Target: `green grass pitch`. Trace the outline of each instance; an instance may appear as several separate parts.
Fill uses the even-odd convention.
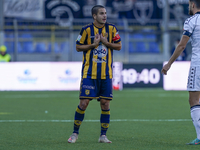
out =
[[[109,129],[107,133],[108,138],[114,143],[97,143],[100,132],[100,125],[99,120],[101,111],[99,102],[95,100],[91,101],[86,111],[85,118],[80,129],[79,138],[75,144],[70,144],[66,141],[72,133],[74,113],[79,101],[78,97],[79,91],[40,91],[28,92],[4,91],[0,92],[0,150],[104,150],[187,150],[200,149],[200,145],[191,146],[184,144],[196,138],[196,133],[190,117],[190,108],[188,102],[188,92],[184,91],[165,91],[161,89],[125,89],[122,91],[114,91],[114,97],[111,103],[111,120]]]

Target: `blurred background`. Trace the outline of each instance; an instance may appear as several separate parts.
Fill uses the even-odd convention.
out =
[[[114,23],[118,27],[122,41],[123,48],[120,52],[115,53],[114,60],[126,63],[162,63],[163,61],[168,59],[175,44],[182,34],[183,24],[188,15],[188,0],[178,0],[174,1],[168,0],[33,0],[1,0],[0,3],[1,10],[0,17],[0,45],[5,44],[7,48],[7,52],[12,56],[12,61],[82,61],[82,53],[77,53],[75,49],[75,41],[80,31],[81,27],[93,21],[91,17],[91,9],[94,5],[99,4],[104,5],[107,10],[108,22]],[[188,60],[190,59],[190,48],[186,48],[187,56],[183,59]]]
[[[167,61],[173,52],[179,41],[183,31],[183,23],[188,16],[188,0],[33,0],[0,0],[0,45],[5,45],[7,48],[7,53],[11,55],[12,62],[40,62],[82,62],[82,53],[75,50],[76,40],[82,27],[87,24],[93,22],[91,15],[91,9],[94,5],[99,4],[105,6],[107,11],[107,22],[113,23],[117,26],[122,42],[122,50],[114,52],[114,61],[122,64],[115,67],[114,74],[120,79],[116,82],[119,86],[119,81],[123,81],[124,87],[163,87],[163,77],[160,71],[164,61]],[[182,61],[186,61],[190,60],[191,54],[191,46],[189,42],[184,52],[177,60]],[[28,81],[32,71],[26,67],[22,70],[23,84]],[[65,72],[65,76],[70,76],[73,69],[69,68],[65,68],[63,72]],[[180,78],[177,74],[176,80]],[[13,65],[9,70],[13,70]],[[33,84],[31,79],[29,84]],[[20,82],[19,78],[16,82]],[[179,69],[183,67],[178,66]],[[9,72],[7,74],[13,74]],[[71,78],[67,78],[71,81]],[[69,82],[67,80],[65,84]],[[8,66],[3,65],[7,68]]]

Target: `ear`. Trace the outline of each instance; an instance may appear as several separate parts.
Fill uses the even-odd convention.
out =
[[[195,3],[193,1],[192,6],[193,9],[195,7]]]
[[[93,14],[93,19],[96,20],[96,14]]]

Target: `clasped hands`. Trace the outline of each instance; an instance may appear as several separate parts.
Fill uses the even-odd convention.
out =
[[[107,34],[106,32],[104,37],[102,33],[100,34],[96,34],[94,39],[94,43],[93,43],[96,48],[97,44],[98,46],[100,41],[105,45],[107,45],[108,42],[107,38]]]

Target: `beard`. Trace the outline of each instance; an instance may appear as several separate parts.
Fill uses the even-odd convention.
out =
[[[97,19],[97,22],[100,24],[105,24],[105,22],[103,20],[99,19]]]
[[[189,13],[188,14],[192,16],[193,15],[194,15],[192,11],[192,9],[193,8],[189,7]]]
[[[190,16],[194,15],[192,11],[190,9],[189,11],[189,15],[192,15]]]

